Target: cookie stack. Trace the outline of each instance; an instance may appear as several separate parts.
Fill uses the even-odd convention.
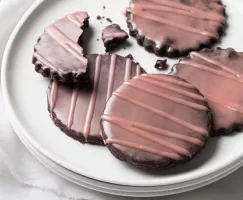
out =
[[[88,21],[89,17],[86,12],[76,12],[66,16],[50,25],[40,37],[35,47],[33,61],[36,71],[51,80],[47,93],[48,109],[54,124],[62,130],[65,134],[82,143],[105,145],[116,158],[141,168],[158,169],[171,167],[189,161],[202,150],[211,135],[215,136],[229,134],[243,129],[243,102],[241,98],[242,71],[243,53],[238,53],[233,48],[223,49],[219,48],[209,49],[203,47],[210,47],[219,40],[226,27],[225,9],[220,0],[132,0],[126,11],[127,22],[130,33],[145,49],[159,56],[175,57],[184,56],[174,67],[170,75],[147,74],[139,64],[133,61],[131,56],[125,57],[115,54],[86,54],[82,47],[83,41],[82,34],[89,25]],[[107,52],[129,39],[127,33],[121,29],[119,25],[114,24],[105,28],[102,33],[102,38]]]

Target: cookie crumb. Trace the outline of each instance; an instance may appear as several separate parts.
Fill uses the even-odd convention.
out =
[[[106,18],[107,21],[111,23],[112,23],[112,20],[110,18]]]
[[[160,71],[164,70],[167,70],[168,68],[167,59],[163,60],[157,60],[154,67],[158,70],[162,70]]]
[[[98,15],[97,18],[97,20],[101,20],[101,16]]]

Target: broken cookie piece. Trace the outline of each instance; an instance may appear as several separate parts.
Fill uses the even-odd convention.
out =
[[[105,49],[106,47],[106,52],[111,50],[119,46],[123,43],[128,39],[128,35],[125,31],[121,29],[119,25],[115,24],[113,24],[104,28],[104,30],[102,32],[102,39],[104,43]]]

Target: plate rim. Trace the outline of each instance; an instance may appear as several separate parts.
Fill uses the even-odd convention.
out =
[[[70,175],[65,174],[64,172],[60,172],[58,169],[57,171],[53,165],[53,167],[48,164],[44,161],[44,158],[39,158],[38,153],[43,155],[41,156],[45,157],[45,155],[44,155],[36,149],[34,149],[39,153],[32,152],[35,151],[31,148],[35,148],[36,147],[31,147],[31,144],[26,144],[30,142],[28,140],[26,143],[22,140],[27,140],[24,136],[24,135],[20,136],[21,132],[17,133],[19,131],[16,131],[17,136],[18,136],[23,143],[33,156],[37,158],[39,161],[41,163],[47,168],[52,171],[57,175],[65,179],[82,187],[83,187],[108,194],[112,194],[117,196],[144,197],[166,196],[178,194],[195,190],[211,184],[216,182],[222,179],[236,171],[243,165],[243,161],[240,162],[234,166],[231,166],[230,169],[224,171],[223,173],[215,175],[211,179],[209,178],[205,181],[206,180],[193,184],[187,185],[183,187],[174,189],[159,191],[159,190],[151,192],[129,191],[118,191],[114,190],[110,191],[105,188],[106,191],[104,192],[104,188],[100,189],[99,190],[99,186],[95,186],[89,183],[85,183],[80,180],[77,180]],[[81,183],[77,183],[77,182],[81,182],[85,185],[81,185]],[[62,173],[66,175],[61,175],[58,173]],[[75,172],[69,171],[73,174]],[[87,184],[91,185],[93,186],[87,186]],[[58,165],[58,164],[54,162],[54,164]],[[68,169],[63,168],[67,171]],[[46,157],[48,160],[49,158]]]
[[[29,140],[34,147],[40,151],[40,152],[51,160],[65,168],[73,172],[89,178],[103,182],[119,185],[129,186],[128,184],[117,182],[111,182],[104,180],[96,179],[93,175],[86,172],[81,174],[75,167],[69,165],[52,155],[52,153],[47,150],[40,145],[34,138],[24,127],[20,122],[17,117],[13,106],[10,100],[10,96],[8,92],[8,84],[6,78],[8,66],[9,55],[12,49],[12,45],[16,38],[18,33],[29,17],[45,0],[38,0],[33,3],[20,19],[12,32],[5,48],[2,60],[1,79],[3,101],[6,108],[6,111],[9,116],[11,120],[12,125],[17,124],[21,131]],[[240,160],[243,160],[243,154],[237,157],[236,157],[229,162],[225,163],[221,166],[216,166],[212,167],[208,170],[204,170],[204,173],[192,178],[186,177],[188,178],[178,181],[171,181],[168,185],[179,183],[181,183],[195,179],[203,177],[209,174],[212,174],[223,169]],[[155,183],[137,183],[130,186],[147,186],[145,187],[154,186],[160,186],[166,184],[161,184]]]

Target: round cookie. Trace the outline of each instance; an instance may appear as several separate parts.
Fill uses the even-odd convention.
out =
[[[144,74],[128,81],[116,90],[107,102],[101,121],[102,136],[106,145],[114,156],[121,160],[143,168],[167,168],[188,161],[198,153],[204,146],[210,133],[212,123],[211,114],[205,99],[195,87],[181,79],[173,76],[159,75],[150,75]]]
[[[48,77],[54,80],[57,80],[63,82],[78,82],[85,79],[85,75],[87,66],[87,60],[84,56],[83,48],[79,45],[82,45],[82,38],[83,30],[88,27],[88,21],[89,17],[86,12],[75,12],[64,17],[56,21],[51,25],[46,28],[44,33],[40,36],[37,43],[34,48],[33,61],[32,61],[35,66],[36,72],[41,73],[44,77]]]
[[[90,54],[92,55],[87,55],[89,71],[88,72],[90,82],[86,84],[75,84],[69,85],[66,83],[62,83],[55,81],[50,84],[47,94],[48,96],[48,109],[55,124],[65,133],[69,136],[83,143],[104,144],[100,134],[100,118],[103,113],[106,101],[108,100],[114,90],[118,88],[123,82],[128,80],[134,76],[135,76],[145,72],[138,64],[133,62],[130,58],[125,58],[115,54],[109,55],[104,55]]]
[[[217,48],[215,49],[205,49],[199,52],[193,52],[187,57],[181,60],[174,68],[174,74],[186,80],[197,87],[203,95],[207,98],[209,106],[212,111],[214,124],[214,130],[213,135],[223,135],[242,130],[243,128],[243,95],[242,91],[243,85],[243,52],[237,52],[231,48],[225,49]]]
[[[194,50],[198,50],[202,48],[211,46],[215,41],[219,40],[220,36],[223,32],[226,26],[225,7],[221,4],[221,0],[131,0],[130,5],[126,12],[127,22],[131,35],[135,37],[140,45],[144,47],[147,51],[152,52],[159,56],[177,57],[185,55]]]

